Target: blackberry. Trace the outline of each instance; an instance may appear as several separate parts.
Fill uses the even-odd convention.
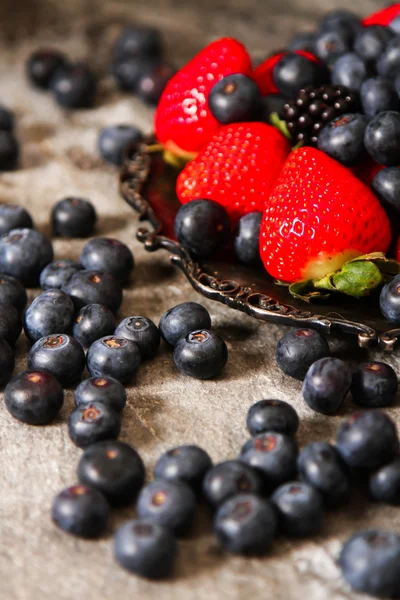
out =
[[[340,85],[326,85],[318,88],[314,88],[310,86],[300,90],[295,98],[286,103],[283,110],[283,117],[287,124],[288,129],[295,143],[301,142],[305,145],[316,146],[319,134],[322,128],[328,123],[337,117],[344,114],[359,112],[359,97],[358,93]]]

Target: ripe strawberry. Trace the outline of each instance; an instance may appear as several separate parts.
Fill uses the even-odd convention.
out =
[[[273,77],[273,72],[274,68],[282,58],[289,53],[286,51],[281,51],[269,57],[258,66],[254,71],[253,79],[256,81],[263,96],[273,94],[280,93],[274,82]],[[295,50],[294,53],[305,57],[314,62],[319,62],[317,58],[312,54],[306,51],[300,50]]]
[[[377,25],[388,26],[400,13],[400,3],[396,3],[372,14],[365,18],[362,22],[363,26],[368,26]]]
[[[260,253],[266,269],[273,277],[288,282],[312,278],[321,278],[328,273],[336,271],[349,259],[375,251],[385,252],[389,247],[391,235],[389,220],[375,195],[347,169],[317,149],[306,147],[293,151],[288,158],[272,193],[262,221],[260,241]]]
[[[177,181],[177,195],[181,202],[185,203],[196,198],[208,198],[220,203],[225,207],[233,223],[243,215],[252,211],[263,211],[275,182],[290,150],[290,146],[287,140],[277,129],[266,124],[253,122],[228,125],[220,129],[202,152],[187,165],[180,174]]]
[[[240,73],[251,76],[252,72],[251,60],[244,46],[236,40],[229,38],[223,38],[208,45],[172,78],[167,85],[160,99],[155,116],[155,130],[158,140],[168,149],[176,153],[180,149],[189,152],[197,152],[208,142],[221,125],[212,115],[208,106],[208,97],[213,85],[229,74]]]

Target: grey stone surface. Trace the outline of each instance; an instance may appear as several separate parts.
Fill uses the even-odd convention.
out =
[[[100,215],[98,234],[118,237],[132,247],[138,264],[120,312],[120,318],[139,313],[158,320],[165,309],[184,300],[202,301],[181,275],[169,266],[167,254],[147,255],[135,239],[137,220],[118,195],[115,170],[104,166],[96,156],[96,137],[99,126],[132,121],[151,131],[152,112],[128,96],[117,93],[110,78],[103,77],[98,108],[69,114],[56,107],[50,96],[29,89],[24,77],[23,60],[37,44],[54,43],[76,58],[88,58],[103,74],[110,43],[122,23],[136,19],[156,24],[165,30],[171,57],[181,63],[212,38],[225,34],[240,37],[258,59],[282,44],[295,29],[309,28],[323,11],[339,6],[338,1],[206,0],[197,3],[183,0],[158,0],[127,2],[32,0],[19,3],[3,0],[0,7],[1,52],[0,59],[0,100],[15,109],[23,153],[22,169],[0,176],[0,201],[21,203],[30,210],[39,229],[49,234],[49,211],[56,200],[73,193],[92,199]],[[356,598],[341,579],[335,562],[343,540],[353,531],[367,527],[400,528],[398,510],[360,502],[328,516],[324,534],[307,542],[277,541],[271,555],[261,560],[230,557],[219,550],[210,534],[210,517],[201,510],[194,533],[180,542],[181,552],[174,580],[154,584],[126,574],[112,562],[111,529],[134,515],[134,508],[115,513],[109,534],[98,542],[76,540],[55,529],[48,514],[53,496],[62,488],[76,481],[76,464],[81,452],[69,440],[65,421],[73,405],[73,390],[68,391],[61,417],[52,425],[40,428],[24,426],[11,418],[0,399],[0,599],[5,600],[102,600],[118,599],[197,600],[283,599],[336,600]],[[279,373],[274,360],[275,344],[285,329],[259,322],[209,301],[203,301],[211,313],[215,329],[226,338],[230,352],[229,365],[218,380],[205,382],[186,379],[175,371],[170,352],[164,345],[155,360],[143,365],[129,391],[128,405],[124,413],[121,438],[136,446],[145,460],[149,478],[157,455],[171,446],[187,442],[202,444],[216,461],[234,457],[247,437],[244,414],[252,403],[266,396],[290,400],[301,415],[300,446],[314,439],[331,440],[340,421],[353,409],[349,402],[341,415],[331,418],[311,412],[301,401],[300,384]],[[84,241],[58,240],[54,241],[56,257],[78,259]],[[332,339],[334,347],[354,360],[365,356],[355,345]],[[18,344],[18,372],[26,368],[27,341],[22,337]],[[351,5],[366,13],[381,4],[376,1],[359,0]],[[400,423],[398,408],[388,412]],[[398,368],[399,362],[395,355],[387,359]]]

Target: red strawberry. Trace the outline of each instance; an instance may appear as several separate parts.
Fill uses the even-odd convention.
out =
[[[284,136],[275,128],[263,123],[240,123],[225,126],[214,136],[205,149],[184,168],[177,179],[177,194],[181,202],[185,203],[196,198],[208,198],[220,203],[226,208],[233,222],[249,211],[263,211],[275,182],[290,150],[290,145]]]
[[[274,82],[273,77],[273,71],[275,66],[282,58],[289,53],[285,51],[282,51],[270,56],[255,69],[253,78],[255,79],[263,96],[273,94],[280,93]],[[317,58],[312,54],[306,51],[300,50],[296,50],[295,53],[303,56],[314,62],[319,62]]]
[[[363,26],[368,26],[377,25],[388,26],[400,13],[400,3],[395,3],[395,4],[380,10],[372,14],[365,18],[362,22]]]
[[[172,78],[167,85],[160,99],[155,116],[155,130],[158,140],[170,150],[175,151],[181,149],[187,152],[197,152],[208,142],[221,125],[212,115],[208,106],[208,98],[211,88],[224,77],[232,73],[252,74],[251,60],[244,46],[236,40],[229,38],[223,38],[208,45]]]
[[[274,278],[288,282],[311,278],[319,278],[338,269],[348,260],[356,256],[374,251],[387,251],[391,237],[389,220],[375,195],[347,169],[317,149],[305,147],[293,151],[288,158],[272,193],[263,218],[260,241],[260,253],[266,269]]]

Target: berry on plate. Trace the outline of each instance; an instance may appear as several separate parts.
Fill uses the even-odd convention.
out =
[[[391,214],[400,214],[400,169],[397,167],[388,167],[380,170],[375,176],[372,182],[372,189],[386,210]]]
[[[366,149],[370,156],[378,163],[385,166],[398,166],[400,163],[400,113],[395,111],[382,112],[371,119],[366,128],[364,141]]]
[[[228,124],[236,122],[251,121],[261,120],[262,104],[262,98],[258,86],[252,78],[246,75],[240,74],[233,74],[226,77],[214,85],[211,90],[209,98],[209,105],[211,112],[217,121],[223,124]]]
[[[367,65],[363,59],[355,53],[350,52],[340,56],[335,62],[332,67],[331,79],[333,84],[345,86],[354,91],[360,90],[362,83],[369,77],[369,70]]]
[[[321,66],[317,58],[311,53],[302,49],[295,49],[290,52],[281,52],[275,53],[260,64],[254,71],[253,76],[263,96],[279,93],[277,82],[275,82],[275,74],[285,83],[295,87],[299,85],[296,91],[302,87],[302,80],[307,82],[303,85],[313,84],[315,75]],[[305,67],[303,72],[299,71],[298,66]],[[287,80],[287,75],[291,75],[292,80]],[[283,59],[286,59],[281,67],[279,65]],[[318,65],[317,69],[316,67],[307,63],[313,63]],[[281,73],[279,72],[282,66],[284,67]],[[289,55],[289,59],[285,58]]]
[[[239,261],[248,265],[257,265],[261,263],[259,248],[259,239],[262,216],[262,212],[258,211],[254,211],[242,216],[238,222],[234,232],[234,239],[233,241],[235,254]]]
[[[399,274],[383,287],[380,296],[380,308],[382,313],[385,318],[396,326],[400,326],[400,275]]]
[[[358,163],[365,152],[364,143],[364,136],[368,121],[366,117],[361,114],[354,113],[341,116],[328,123],[321,131],[318,138],[318,149],[324,152],[329,156],[346,166],[352,166]]]
[[[373,117],[382,112],[387,111],[397,111],[400,107],[400,100],[392,81],[379,77],[375,77],[365,80],[363,83],[360,90],[360,96],[364,114],[368,117]]]

